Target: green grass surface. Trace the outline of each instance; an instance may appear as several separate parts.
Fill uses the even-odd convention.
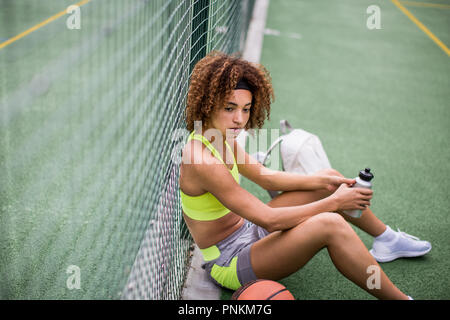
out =
[[[316,1],[284,0],[270,2],[266,27],[280,32],[279,36],[265,35],[261,61],[271,73],[276,95],[271,121],[266,124],[266,128],[278,128],[280,119],[288,119],[293,126],[313,132],[320,137],[333,167],[348,177],[353,177],[364,167],[371,167],[375,175],[372,210],[386,224],[431,242],[433,250],[423,258],[401,259],[380,265],[392,281],[404,292],[416,299],[450,299],[450,222],[449,207],[450,181],[447,174],[450,170],[450,58],[390,1]],[[297,299],[374,299],[341,275],[334,266],[326,250],[322,250],[301,270],[281,281]],[[408,8],[412,13],[449,47],[450,9]],[[381,30],[367,30],[366,25],[366,8],[374,3],[381,8]],[[247,180],[242,185],[264,201],[269,200],[265,191]],[[360,230],[355,229],[367,247],[371,248],[372,238]],[[223,290],[222,299],[229,299],[232,291]],[[289,38],[290,33],[301,34],[301,39]]]
[[[178,17],[185,11],[178,10],[167,30],[162,28],[174,10],[175,1],[159,17],[149,1],[92,1],[81,8],[81,30],[68,30],[65,15],[0,50],[0,277],[0,299],[116,299],[121,297],[145,232],[151,220],[159,229],[160,223],[155,220],[159,198],[170,184],[159,175],[165,175],[171,148],[169,130],[181,115],[173,113],[175,93],[179,84],[187,79],[188,67],[180,68],[181,59],[168,58],[162,47],[173,48],[182,54],[181,45],[184,39],[174,27],[187,24]],[[45,1],[2,1],[0,20],[0,39],[10,38],[63,10],[73,1],[49,0]],[[164,244],[164,254],[153,269],[164,279],[174,279],[184,265],[189,244],[182,238]],[[71,264],[81,269],[81,289],[71,290],[65,284],[70,275],[65,272]],[[159,241],[166,241],[167,235],[179,232],[176,218],[168,219],[161,214],[157,219],[167,219],[161,223],[165,233]],[[169,215],[176,200],[166,202],[165,214]],[[160,143],[165,145],[165,149],[154,153]],[[165,82],[170,80],[174,87],[169,89]],[[172,259],[173,248],[180,252]]]

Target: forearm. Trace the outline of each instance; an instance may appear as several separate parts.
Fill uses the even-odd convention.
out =
[[[316,175],[303,175],[296,173],[287,172],[281,171],[270,171],[270,174],[267,174],[266,179],[266,183],[265,189],[270,190],[284,191],[307,190],[315,190],[325,188],[326,184],[325,177]]]
[[[279,230],[284,230],[289,229],[296,226],[300,224],[309,218],[317,214],[324,212],[333,212],[337,210],[337,203],[335,197],[329,195],[329,197],[304,205],[298,206],[286,207],[272,208],[271,215],[272,219],[268,230],[271,232]]]

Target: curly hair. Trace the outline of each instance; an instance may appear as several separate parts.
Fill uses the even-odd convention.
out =
[[[185,112],[187,129],[191,132],[194,128],[194,121],[202,121],[202,123],[207,123],[214,108],[219,108],[225,106],[229,97],[239,81],[244,78],[252,89],[252,105],[249,120],[246,125],[245,129],[261,128],[266,118],[270,120],[270,106],[272,101],[274,101],[274,95],[269,72],[262,65],[251,63],[237,57],[227,55],[221,52],[213,51],[203,58],[196,64],[192,73],[187,99],[187,103]]]

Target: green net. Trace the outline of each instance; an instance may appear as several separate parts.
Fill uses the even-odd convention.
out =
[[[178,189],[178,163],[174,160],[184,137],[184,106],[192,68],[210,49],[230,53],[242,50],[254,1],[200,0],[95,0],[78,2],[78,7],[65,11],[74,1],[52,0],[34,1],[22,0],[8,1],[2,0],[0,15],[0,244],[0,299],[179,299],[187,268],[192,240],[182,220]],[[20,35],[34,26],[34,31]]]

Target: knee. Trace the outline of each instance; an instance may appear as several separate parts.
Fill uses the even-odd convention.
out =
[[[340,215],[336,213],[332,212],[325,212],[317,215],[309,219],[311,223],[315,223],[320,231],[321,234],[325,239],[328,243],[332,238],[343,236],[342,235],[348,234],[351,227],[345,219]]]
[[[310,219],[314,218],[318,221],[316,222],[325,228],[329,228],[334,229],[346,226],[348,225],[347,221],[340,215],[334,212],[325,212],[314,216]]]

